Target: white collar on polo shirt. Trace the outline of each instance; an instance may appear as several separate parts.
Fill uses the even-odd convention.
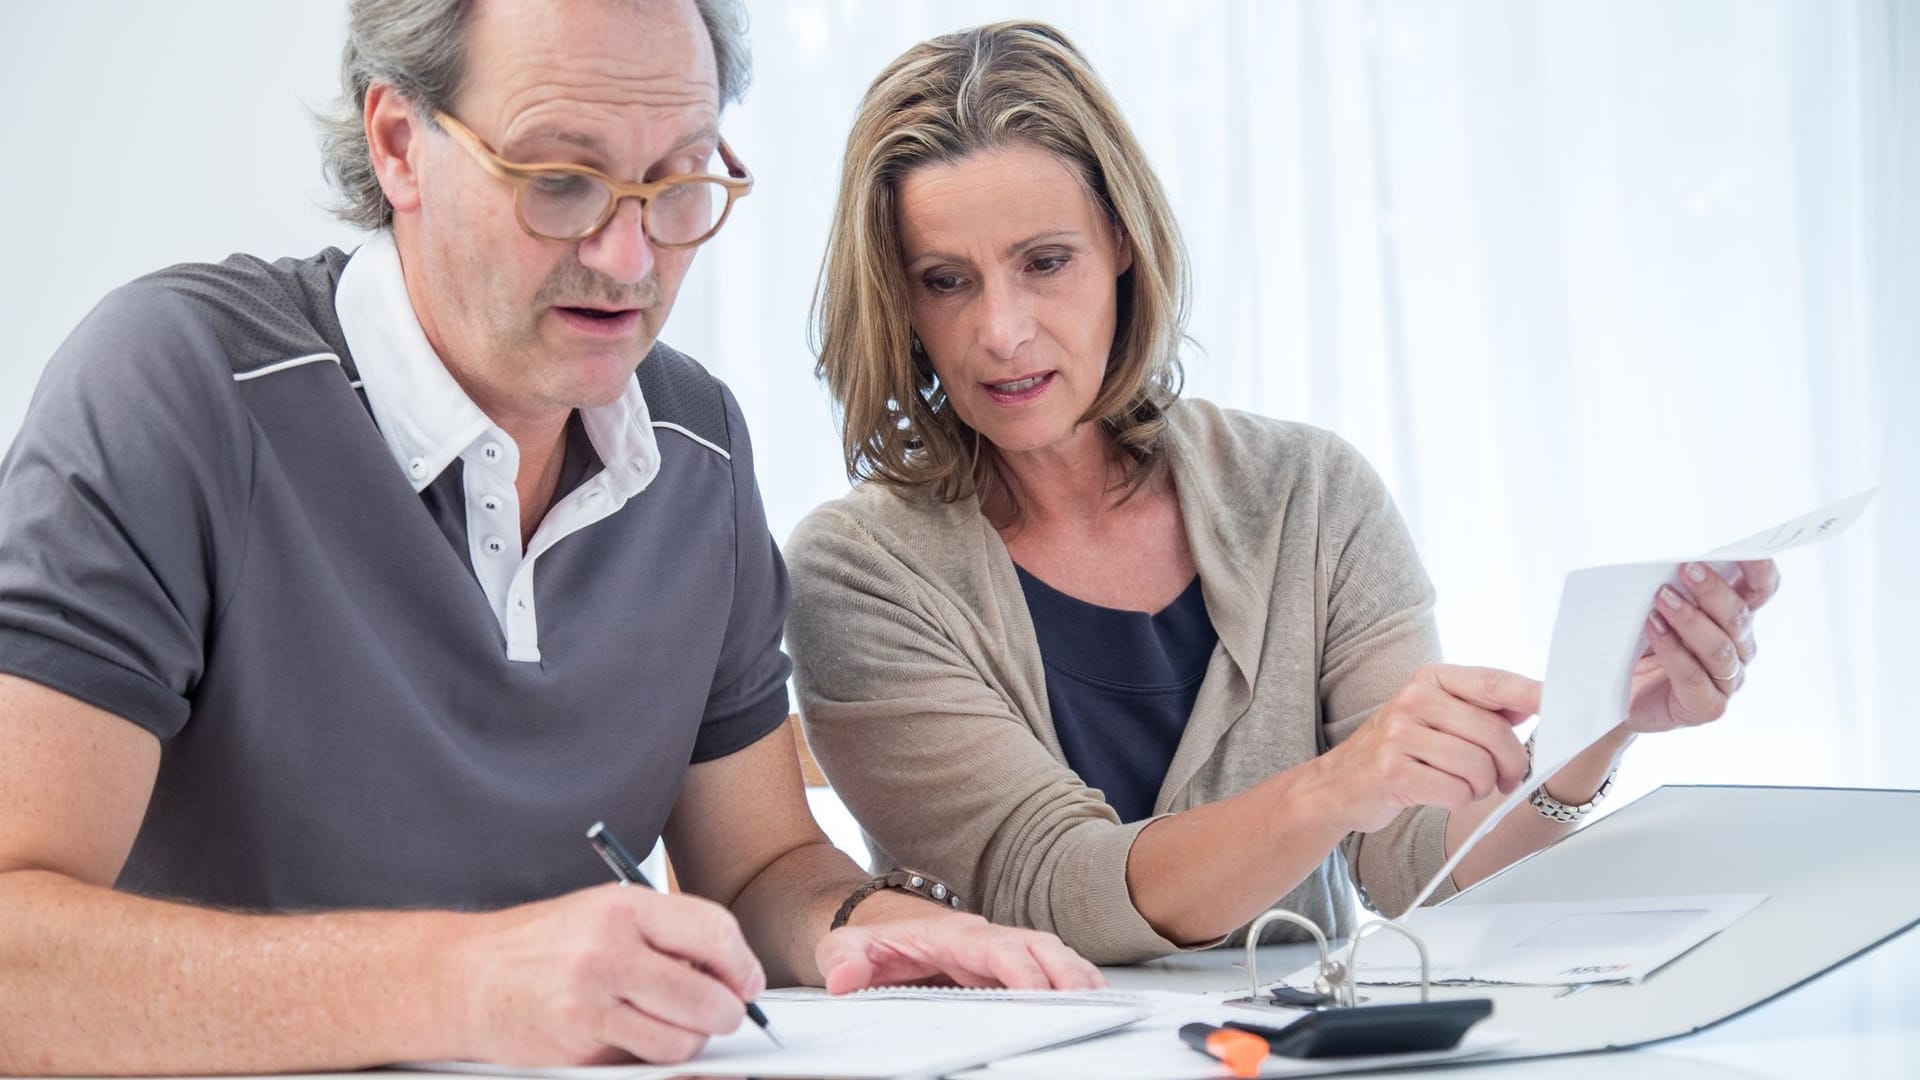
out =
[[[403,474],[416,491],[424,490],[449,464],[484,439],[512,442],[465,393],[425,337],[409,297],[398,251],[388,230],[379,231],[354,252],[343,271],[335,296],[336,312],[378,428]],[[580,410],[583,426],[603,464],[614,493],[622,502],[645,489],[659,470],[660,455],[648,408],[637,379],[630,377],[620,397],[609,404]]]

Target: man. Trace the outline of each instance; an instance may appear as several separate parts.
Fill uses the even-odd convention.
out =
[[[740,413],[724,386],[655,340],[699,242],[722,222],[746,175],[718,139],[719,113],[745,80],[739,16],[720,0],[355,0],[344,71],[356,118],[328,140],[353,219],[383,227],[355,254],[173,268],[116,291],[81,325],[52,362],[0,477],[0,1050],[0,1070],[52,1074],[345,1068],[432,1057],[535,1063],[687,1059],[771,981],[857,986],[943,976],[967,984],[1094,986],[1099,974],[1050,937],[1008,930],[875,883],[827,843],[806,812],[785,717],[784,571],[764,524]],[[685,893],[612,886],[582,834],[599,817],[630,840],[665,833]]]

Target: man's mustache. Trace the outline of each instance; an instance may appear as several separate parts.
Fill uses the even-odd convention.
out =
[[[543,284],[536,298],[537,303],[549,306],[572,306],[620,309],[658,307],[661,303],[663,294],[656,274],[650,271],[640,282],[620,283],[577,262],[571,262],[556,269]]]

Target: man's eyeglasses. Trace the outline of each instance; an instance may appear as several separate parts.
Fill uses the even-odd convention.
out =
[[[656,247],[674,249],[693,247],[712,237],[723,225],[734,201],[752,191],[753,178],[722,139],[717,149],[730,176],[695,174],[669,176],[653,182],[631,184],[617,181],[590,167],[559,163],[513,163],[500,157],[466,126],[444,111],[436,111],[433,118],[490,173],[514,187],[516,216],[522,228],[533,237],[560,242],[578,242],[597,234],[613,217],[622,198],[633,197],[640,199],[643,232]]]

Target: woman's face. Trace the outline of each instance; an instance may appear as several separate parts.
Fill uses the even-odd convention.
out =
[[[1117,279],[1131,264],[1130,248],[1069,167],[1044,150],[1017,143],[1007,148],[978,152],[956,163],[928,165],[911,172],[898,188],[897,223],[914,327],[950,401],[960,417],[1007,455],[1066,448],[1100,389],[1115,331]]]

